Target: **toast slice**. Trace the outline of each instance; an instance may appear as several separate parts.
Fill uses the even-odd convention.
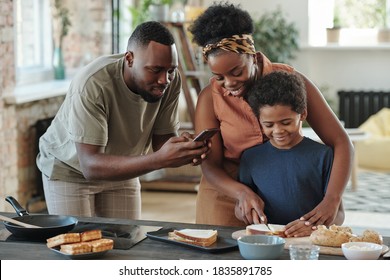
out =
[[[91,245],[92,252],[99,252],[113,249],[114,241],[110,239],[102,238],[103,239],[98,239],[87,242],[88,243]]]
[[[285,230],[285,226],[284,225],[272,224],[268,224],[269,228],[264,224],[254,224],[246,226],[246,234],[249,235],[261,234],[266,235],[273,235],[283,237],[285,237],[284,230]],[[271,232],[270,230],[271,228]]]
[[[78,233],[64,233],[66,234],[61,234],[53,237],[46,240],[47,242],[47,247],[51,248],[59,246],[65,244],[81,242],[80,234]]]
[[[181,230],[174,230],[173,232],[169,232],[168,238],[172,240],[173,240],[190,244],[195,245],[206,247],[210,246],[216,242],[218,234],[217,230],[194,229],[183,229]]]
[[[66,254],[74,255],[79,254],[90,253],[92,250],[92,246],[86,242],[79,242],[81,243],[77,243],[67,244],[61,245],[60,251]]]
[[[82,242],[90,241],[92,240],[101,239],[102,237],[102,235],[101,230],[90,230],[88,231],[87,231],[80,233],[80,237]]]

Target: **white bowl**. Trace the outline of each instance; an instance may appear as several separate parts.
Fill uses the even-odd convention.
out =
[[[381,254],[383,246],[378,244],[367,242],[349,242],[347,243],[343,243],[341,247],[342,247],[342,251],[345,257],[349,260],[375,260],[379,258]]]
[[[263,235],[249,235],[243,236],[237,239],[238,244],[240,253],[245,259],[252,260],[265,260],[278,259],[283,252],[285,243],[285,239],[277,236]]]

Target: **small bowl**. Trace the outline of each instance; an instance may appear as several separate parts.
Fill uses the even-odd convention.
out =
[[[239,250],[242,257],[248,260],[265,260],[278,259],[283,252],[285,243],[285,239],[277,236],[261,235],[248,235],[246,236],[242,236],[237,239]]]
[[[341,247],[342,247],[342,251],[345,257],[349,260],[375,260],[379,258],[381,254],[383,246],[375,243],[365,242],[349,242],[347,243],[343,243]]]

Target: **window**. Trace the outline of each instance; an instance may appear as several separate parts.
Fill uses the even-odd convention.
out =
[[[390,0],[362,0],[358,1],[350,0],[335,0],[335,4],[333,12],[334,16],[333,18],[339,20],[339,24],[341,28],[340,39],[340,44],[353,45],[374,45],[379,43],[388,41],[387,31],[386,30],[383,36],[383,29],[387,28],[387,12],[388,2],[390,5]]]
[[[335,0],[334,13],[334,19],[338,20],[341,27],[348,28],[356,28],[360,29],[371,28],[382,28],[386,26],[386,0],[362,0],[358,1],[354,0]]]
[[[50,0],[36,0],[32,1],[20,0],[14,0],[15,27],[14,31],[15,35],[15,47],[16,83],[19,85],[47,80],[51,78],[52,69],[51,65],[52,47],[52,41],[50,4]]]
[[[327,44],[326,40],[327,36],[327,28],[341,27],[338,44],[349,46],[365,46],[376,45],[381,42],[379,39],[380,32],[385,28],[390,29],[390,0],[325,0],[321,1],[315,0],[309,0],[309,44],[315,46],[322,46]]]

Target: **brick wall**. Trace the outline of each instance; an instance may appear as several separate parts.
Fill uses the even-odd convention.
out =
[[[3,196],[7,193],[13,193],[14,190],[9,188],[9,186],[15,186],[17,170],[16,164],[17,162],[16,148],[14,144],[16,133],[16,129],[15,108],[5,106],[2,97],[6,94],[13,91],[15,81],[15,77],[13,41],[13,0],[0,0],[0,113],[0,185],[0,210],[3,210],[4,206],[2,207],[4,201]]]
[[[35,184],[36,178],[35,165],[35,157],[36,149],[34,124],[38,120],[54,116],[63,101],[63,97],[58,97],[20,104],[5,104],[1,97],[14,91],[15,83],[15,64],[14,43],[13,0],[0,0],[0,144],[0,211],[14,212],[13,208],[4,201],[5,195],[13,195],[24,207],[36,190]],[[72,0],[64,0],[63,2],[70,10],[72,25],[68,34],[64,40],[64,51],[65,63],[70,72],[87,63],[97,56],[111,53],[111,1],[99,0],[88,0],[84,1]]]
[[[94,58],[104,54],[111,54],[111,1],[99,0],[88,0],[84,1],[72,0],[66,0],[67,6],[70,12],[70,19],[72,23],[69,33],[64,39],[64,51],[65,63],[68,68],[74,69],[82,66],[88,63]]]

